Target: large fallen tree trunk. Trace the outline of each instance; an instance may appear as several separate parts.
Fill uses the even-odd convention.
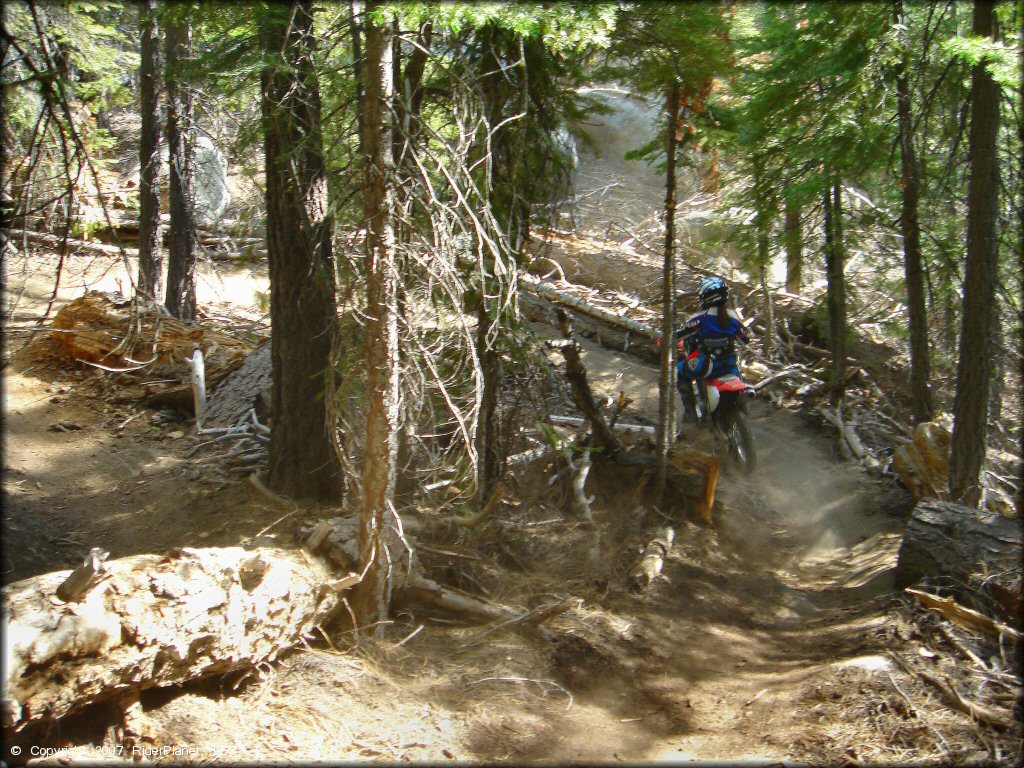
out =
[[[17,228],[7,228],[6,233],[12,242],[16,242],[22,239],[37,244],[44,245],[50,248],[57,249],[65,245],[73,251],[90,251],[110,255],[119,255],[123,250],[117,246],[72,238],[65,239],[58,235],[36,232],[32,230],[25,230]],[[130,256],[137,256],[138,249],[125,247],[124,252]]]
[[[521,275],[519,285],[523,289],[520,295],[520,309],[528,319],[556,326],[558,322],[557,312],[561,307],[571,310],[578,335],[596,340],[606,347],[630,353],[649,362],[658,362],[658,352],[653,342],[657,334],[647,325],[587,302],[581,298],[556,289],[528,275]]]
[[[929,498],[918,503],[912,513],[901,543],[895,575],[896,586],[900,588],[911,585],[926,577],[951,577],[962,582],[965,576],[985,568],[989,573],[1020,568],[1022,536],[1018,521],[987,510],[980,510]]]
[[[657,336],[656,332],[649,326],[589,303],[580,298],[553,288],[531,275],[522,272],[519,277],[519,286],[529,292],[586,314],[592,315],[609,324],[638,335],[651,341]]]
[[[273,659],[302,640],[316,626],[330,618],[340,601],[339,593],[357,581],[354,575],[335,580],[327,565],[304,551],[272,548],[249,550],[234,548],[183,549],[175,556],[137,555],[106,563],[87,590],[75,589],[76,601],[66,602],[57,597],[57,589],[68,580],[70,571],[54,572],[13,583],[3,588],[4,629],[3,728],[17,730],[36,720],[61,717],[85,705],[160,685],[167,685],[252,666]]]

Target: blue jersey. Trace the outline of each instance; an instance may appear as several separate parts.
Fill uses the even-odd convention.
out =
[[[739,375],[735,352],[735,340],[739,339],[743,344],[748,342],[746,331],[735,311],[728,309],[728,321],[723,327],[720,323],[716,309],[708,309],[691,315],[677,332],[677,337],[683,340],[684,356],[678,366],[680,375],[693,377],[695,371],[699,371],[706,367],[705,361],[710,355],[711,363],[710,373],[704,374],[711,379],[728,374]]]

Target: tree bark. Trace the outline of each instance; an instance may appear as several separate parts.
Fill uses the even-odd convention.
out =
[[[477,354],[481,368],[481,398],[476,437],[476,445],[478,466],[477,493],[478,507],[483,508],[501,477],[503,462],[500,447],[498,404],[503,375],[500,355],[495,347],[497,339],[491,331],[491,324],[486,304],[486,296],[482,296],[478,307],[477,344]]]
[[[311,0],[300,0],[287,5],[270,5],[262,30],[267,59],[261,80],[266,173],[267,241],[271,290],[272,426],[268,485],[276,492],[292,497],[338,502],[341,492],[341,469],[334,445],[324,380],[337,334],[333,256],[321,132],[321,107],[314,63],[313,13]]]
[[[196,229],[194,220],[192,119],[193,115],[191,89],[181,76],[180,68],[189,55],[191,32],[189,20],[170,17],[165,29],[165,74],[167,101],[167,139],[170,160],[169,177],[169,198],[170,218],[166,302],[166,308],[173,316],[188,323],[196,318],[195,269],[195,255]],[[173,12],[180,15],[185,9],[177,6]]]
[[[776,340],[776,330],[773,305],[769,289],[767,276],[770,263],[770,222],[774,214],[775,204],[765,176],[763,160],[758,156],[754,161],[754,186],[757,198],[755,217],[756,227],[756,260],[764,302],[764,310],[766,329],[762,340],[763,352],[767,355],[774,351]]]
[[[959,355],[954,403],[954,422],[950,466],[950,497],[968,506],[978,506],[982,496],[981,473],[985,457],[986,421],[992,365],[990,344],[997,268],[998,246],[997,233],[998,189],[997,135],[999,123],[999,88],[982,61],[972,71],[971,116],[969,139],[970,174],[968,193],[967,248]],[[993,2],[975,0],[972,34],[992,38],[994,30]]]
[[[159,685],[168,685],[248,667],[274,659],[331,617],[340,600],[338,595],[355,577],[335,580],[325,564],[301,550],[267,548],[250,551],[234,548],[184,549],[174,556],[138,555],[105,563],[105,569],[74,602],[65,602],[54,594],[71,571],[60,571],[18,581],[3,588],[5,654],[3,727],[19,730],[32,721],[59,718],[89,704]]]
[[[395,259],[394,206],[391,183],[393,169],[392,138],[389,110],[393,94],[391,33],[389,28],[376,22],[372,14],[379,3],[368,1],[364,18],[366,58],[363,130],[363,205],[366,230],[364,267],[367,297],[365,324],[365,352],[368,377],[366,429],[362,475],[363,494],[360,533],[360,555],[366,574],[356,593],[354,607],[360,621],[366,625],[386,619],[391,599],[391,580],[387,555],[390,536],[388,518],[393,505],[395,490],[399,407],[398,288]]]
[[[669,457],[675,434],[675,344],[675,231],[677,131],[680,109],[680,97],[679,84],[673,80],[669,87],[666,100],[667,117],[665,222],[666,228],[663,261],[662,301],[663,307],[661,336],[662,340],[659,373],[659,411],[657,427],[657,450],[656,493],[660,503],[664,499]]]
[[[157,303],[161,300],[163,291],[162,261],[160,247],[160,196],[159,192],[161,157],[159,148],[160,134],[160,122],[157,80],[159,50],[155,0],[148,0],[138,7],[141,37],[139,80],[141,124],[140,144],[139,227],[139,272],[137,290]]]
[[[993,296],[993,301],[991,341],[992,372],[990,396],[988,411],[988,419],[989,425],[994,425],[1002,419],[1004,382],[1006,363],[1005,333],[1000,311],[1000,301]]]
[[[840,183],[834,180],[824,192],[825,234],[825,251],[827,282],[827,298],[830,342],[832,359],[831,374],[831,401],[834,406],[843,402],[844,379],[846,367],[846,313],[844,259],[841,219],[842,213]]]
[[[397,127],[393,144],[397,182],[394,186],[398,216],[396,222],[396,242],[403,245],[408,242],[410,232],[407,224],[411,219],[414,202],[409,192],[411,181],[417,170],[415,157],[420,131],[420,108],[423,94],[422,79],[429,56],[432,27],[431,22],[425,22],[419,29],[417,44],[412,51],[402,73],[399,64],[400,40],[396,34],[393,41],[395,61],[394,107]],[[399,498],[407,497],[419,488],[414,473],[403,470],[409,465],[413,450],[413,433],[416,419],[414,411],[420,405],[407,400],[405,424],[399,434],[398,461],[398,474],[396,478],[396,493]],[[404,326],[407,315],[407,286],[412,277],[404,247],[400,249],[397,257],[400,274],[398,304],[400,323]],[[400,345],[400,366],[405,367],[408,351]]]
[[[784,238],[787,262],[786,283],[786,291],[795,294],[799,294],[802,286],[803,248],[802,213],[800,207],[786,200],[784,214]]]
[[[930,366],[924,275],[920,242],[920,231],[918,214],[919,182],[913,135],[912,105],[907,69],[907,55],[903,54],[896,79],[901,155],[901,175],[900,184],[902,195],[901,226],[904,250],[904,266],[907,295],[911,369],[910,376],[912,411],[915,423],[928,422],[934,414],[929,386]],[[894,0],[893,7],[894,24],[906,24],[901,0]]]

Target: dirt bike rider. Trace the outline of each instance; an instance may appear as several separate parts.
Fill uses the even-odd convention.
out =
[[[714,276],[702,279],[696,291],[701,310],[690,316],[675,333],[682,351],[677,367],[677,386],[682,397],[684,408],[683,418],[687,423],[697,420],[693,389],[690,382],[707,378],[718,378],[728,374],[739,375],[735,349],[736,338],[745,344],[750,342],[738,313],[728,307],[729,291],[727,284],[719,277]]]

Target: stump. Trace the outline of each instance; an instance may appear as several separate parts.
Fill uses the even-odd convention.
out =
[[[942,499],[947,497],[951,435],[950,428],[941,420],[918,424],[914,429],[912,441],[898,448],[893,455],[893,467],[901,481],[916,500],[926,497]]]
[[[242,364],[253,345],[221,330],[211,323],[188,324],[150,312],[136,314],[129,301],[115,301],[105,294],[92,291],[70,302],[59,310],[54,318],[52,339],[55,349],[70,359],[121,372],[116,380],[119,392],[128,400],[147,398],[147,404],[154,407],[174,407],[192,411],[194,401],[189,371],[185,362],[197,348],[203,350],[206,386],[212,390],[226,376]],[[151,380],[149,384],[140,383],[141,379]]]
[[[690,508],[707,526],[712,523],[712,509],[714,504],[720,467],[718,458],[705,452],[677,447],[673,447],[670,452],[669,461],[670,470],[667,479],[667,486],[670,492],[681,494],[688,500]]]
[[[926,577],[945,576],[961,579],[985,566],[989,572],[1019,568],[1022,538],[1019,522],[989,511],[970,508],[949,502],[927,499],[918,503],[913,511],[900,547],[894,581],[898,588],[906,587]]]

